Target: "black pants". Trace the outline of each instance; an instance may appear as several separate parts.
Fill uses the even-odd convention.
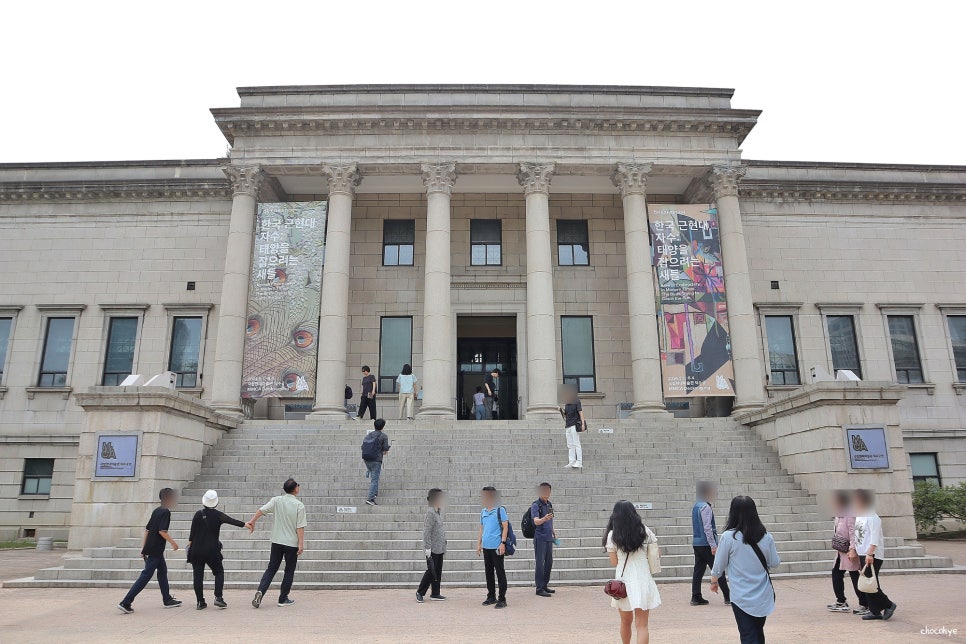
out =
[[[865,593],[867,601],[866,605],[872,614],[879,615],[885,609],[891,606],[892,602],[889,598],[883,591],[881,585],[881,577],[879,577],[879,572],[883,562],[882,559],[874,559],[873,565],[879,585],[878,591],[874,593]],[[867,571],[865,577],[872,577],[871,571]]]
[[[294,546],[288,546],[272,542],[269,565],[262,577],[258,589],[263,594],[267,591],[284,558],[285,564],[285,569],[281,585],[279,599],[283,600],[288,598],[294,579],[298,556],[298,548]]]
[[[483,551],[487,589],[487,598],[495,598],[501,601],[505,601],[507,586],[507,579],[504,564],[505,556],[497,554],[497,550],[484,548]],[[494,577],[499,580],[499,595],[496,594],[496,581]]]
[[[215,598],[223,598],[224,576],[224,569],[220,553],[209,556],[202,560],[195,559],[192,564],[193,572],[193,585],[196,598],[198,602],[204,601],[204,593],[203,586],[205,567],[210,568],[215,580],[214,591]]]
[[[358,417],[361,419],[364,415],[366,410],[368,409],[370,414],[370,419],[376,420],[377,415],[375,398],[370,398],[366,396],[362,396],[360,402],[358,412]]]
[[[766,617],[756,617],[748,614],[743,611],[736,605],[732,603],[732,607],[739,632],[741,644],[765,644],[764,625],[765,627]]]
[[[535,554],[535,585],[537,591],[544,590],[548,588],[553,562],[553,542],[539,539],[535,539],[533,542]]]
[[[840,569],[840,558],[837,556],[832,571],[832,582],[833,590],[837,602],[842,603],[847,602],[844,591],[845,587],[844,582],[844,575],[848,572],[852,582],[853,588],[860,606],[867,607],[867,598],[865,594],[858,589],[859,571],[847,571]]]
[[[443,569],[443,563],[444,555],[440,554],[432,553],[431,557],[427,557],[427,569],[424,574],[417,590],[418,594],[425,595],[427,589],[432,588],[432,595],[436,596],[440,595],[441,583],[441,577]]]
[[[714,562],[714,555],[712,554],[710,546],[693,546],[694,558],[694,565],[692,579],[692,599],[697,599],[702,598],[702,582],[706,569],[710,570],[713,566]],[[719,587],[724,597],[725,601],[730,601],[730,589],[724,571],[718,580]]]

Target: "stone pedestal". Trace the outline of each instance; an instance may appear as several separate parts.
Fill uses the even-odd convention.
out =
[[[455,163],[425,164],[421,166],[423,180],[427,191],[427,219],[423,327],[423,398],[419,416],[438,416],[455,419],[455,348],[452,337],[453,325],[451,299],[451,221],[450,196],[457,175]]]
[[[322,166],[322,172],[328,177],[329,189],[328,212],[325,258],[321,291],[321,304],[316,391],[316,400],[310,418],[346,418],[344,395],[346,368],[351,239],[351,211],[355,190],[361,180],[356,164]]]
[[[633,399],[632,416],[657,413],[665,415],[659,341],[656,318],[655,289],[653,273],[650,263],[646,205],[646,188],[647,174],[651,168],[650,164],[621,164],[617,166],[613,181],[621,191],[624,213],[625,253],[627,272],[627,290],[632,371]]]
[[[765,401],[762,368],[747,256],[738,198],[738,183],[745,173],[745,169],[737,166],[717,166],[712,169],[711,178],[718,214],[727,298],[729,328],[736,385],[736,396],[733,411],[738,413],[763,406]]]
[[[885,536],[916,540],[911,495],[913,486],[905,452],[897,404],[903,395],[904,387],[890,383],[829,381],[807,385],[756,410],[735,414],[737,422],[754,427],[762,438],[778,453],[782,467],[811,494],[822,494],[830,490],[864,488],[876,491],[876,508],[882,519]],[[843,425],[880,424],[885,426],[891,468],[887,470],[849,470],[849,458]]]
[[[556,331],[553,290],[553,272],[549,212],[549,190],[554,164],[521,163],[518,178],[523,187],[526,200],[526,270],[527,290],[526,294],[527,346],[527,418],[559,417],[557,387],[560,380],[556,363]]]
[[[248,305],[257,192],[265,176],[259,166],[237,166],[231,165],[224,170],[232,182],[233,198],[227,243],[224,275],[219,308],[213,377],[209,378],[212,406],[218,410],[242,418],[240,398],[243,354],[248,312]]]
[[[68,546],[72,550],[115,545],[121,538],[139,535],[158,499],[159,490],[169,486],[179,492],[200,473],[202,459],[208,447],[216,443],[224,432],[237,426],[238,420],[230,415],[220,413],[193,397],[169,389],[157,387],[97,387],[76,396],[76,401],[85,411],[84,424],[79,443]],[[136,478],[93,479],[98,435],[103,433],[140,433],[140,454]]]

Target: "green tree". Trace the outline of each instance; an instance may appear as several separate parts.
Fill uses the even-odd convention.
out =
[[[919,531],[924,532],[934,531],[939,526],[939,522],[948,514],[949,496],[946,490],[935,483],[930,481],[920,481],[915,484],[915,489],[913,493],[913,505],[915,522]]]
[[[946,506],[945,511],[948,516],[957,520],[961,523],[966,524],[966,482],[961,482],[956,486],[944,488],[946,499]]]

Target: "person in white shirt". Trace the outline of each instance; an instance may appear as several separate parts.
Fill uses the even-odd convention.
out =
[[[397,381],[399,393],[399,413],[400,419],[407,419],[412,420],[414,417],[414,403],[417,379],[410,364],[405,364],[402,369],[401,374],[397,377]]]
[[[898,606],[882,591],[879,573],[883,561],[884,541],[881,520],[872,507],[873,495],[871,491],[860,489],[853,492],[853,505],[855,516],[855,549],[863,564],[862,574],[869,578],[873,575],[870,569],[874,569],[878,584],[878,590],[874,593],[866,593],[867,605],[870,613],[862,616],[862,620],[889,620]]]

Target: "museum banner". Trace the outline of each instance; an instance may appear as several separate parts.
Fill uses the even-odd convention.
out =
[[[243,398],[314,398],[315,392],[322,270],[324,254],[327,206],[326,201],[258,203],[248,307],[241,394]]]
[[[664,394],[666,398],[734,395],[734,380],[720,239],[716,209],[707,204],[673,205],[648,205],[649,224],[651,236],[652,264],[656,269],[660,302],[659,323]]]

